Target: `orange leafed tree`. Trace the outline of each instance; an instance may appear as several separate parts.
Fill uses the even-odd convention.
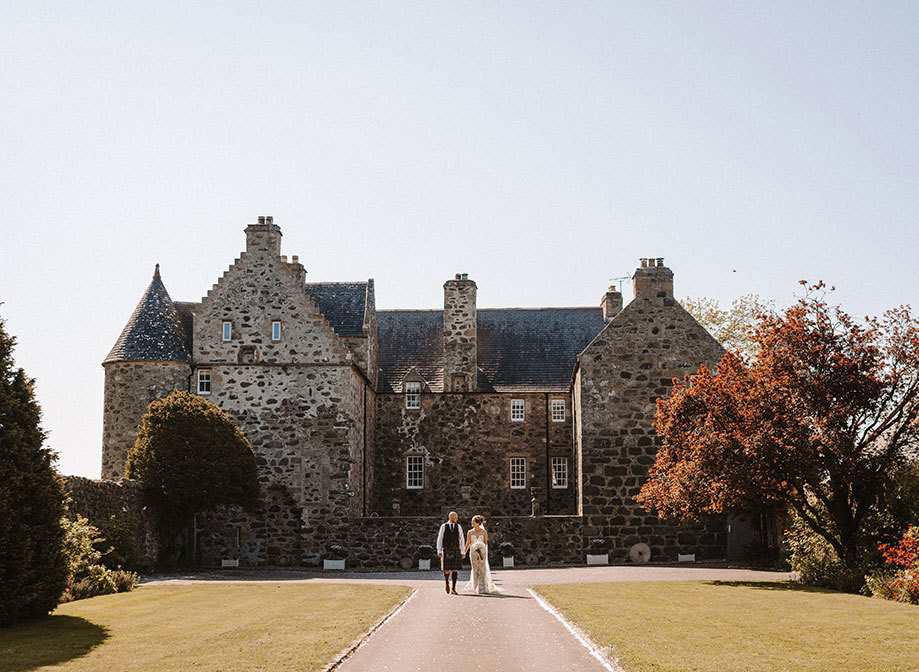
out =
[[[729,351],[720,362],[716,374],[704,368],[683,382],[675,381],[672,396],[658,401],[656,429],[664,444],[638,499],[663,516],[690,520],[705,513],[737,512],[765,506],[790,507],[818,534],[827,540],[847,566],[857,567],[861,553],[877,546],[870,527],[871,516],[882,506],[891,473],[919,449],[919,321],[913,319],[907,306],[858,322],[838,307],[827,304],[824,283],[807,286],[806,295],[782,313],[762,314],[751,335],[756,346],[749,360]]]

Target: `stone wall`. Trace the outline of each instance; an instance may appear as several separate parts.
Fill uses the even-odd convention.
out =
[[[188,390],[191,368],[188,364],[175,362],[133,361],[118,361],[105,364],[102,466],[101,474],[103,478],[116,480],[124,477],[127,453],[135,442],[140,422],[150,403],[161,396],[165,396],[176,390]]]
[[[141,485],[137,482],[126,478],[118,481],[108,480],[95,480],[77,476],[63,476],[65,491],[69,498],[68,509],[71,514],[83,516],[96,526],[103,526],[112,516],[127,515],[136,523],[137,535],[134,554],[138,563],[151,565],[155,562],[157,553],[157,541],[154,522],[144,506]]]
[[[580,409],[580,426],[576,440],[582,472],[579,509],[585,518],[585,538],[602,535],[613,542],[613,558],[623,559],[632,544],[642,542],[650,544],[655,559],[674,559],[678,553],[695,553],[698,558],[724,558],[726,543],[724,520],[714,519],[694,526],[676,526],[664,523],[634,500],[654,463],[661,442],[653,427],[657,398],[669,395],[673,380],[695,372],[702,363],[714,368],[723,353],[721,346],[672,298],[672,273],[660,266],[641,275],[636,294],[652,298],[636,298],[609,323],[579,358],[579,369],[576,379],[575,401]]]
[[[374,504],[372,511],[381,515],[425,516],[446,514],[451,508],[476,510],[485,515],[527,515],[531,513],[531,500],[535,495],[541,513],[548,511],[553,514],[574,514],[576,510],[576,481],[572,448],[570,400],[567,395],[549,395],[548,399],[565,399],[567,412],[565,422],[546,422],[546,394],[523,394],[445,393],[422,395],[420,410],[406,409],[404,394],[382,394],[377,396]],[[569,487],[565,489],[547,489],[546,431],[548,427],[550,455],[569,458]],[[409,454],[425,457],[425,476],[423,489],[407,489],[405,480],[406,458]],[[508,459],[512,457],[524,457],[527,464],[527,488],[510,489]],[[524,399],[526,406],[524,422],[513,422],[510,418],[511,399]]]

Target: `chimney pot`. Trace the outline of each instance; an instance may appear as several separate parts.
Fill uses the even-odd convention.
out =
[[[266,219],[266,223],[270,225],[273,224],[273,216],[266,216],[265,221]]]
[[[297,264],[299,264],[299,259],[298,255],[292,255],[292,263]]]
[[[282,262],[287,263],[287,256],[285,255],[281,255],[280,257],[282,261]]]
[[[258,219],[258,224],[263,225],[265,224],[265,217],[263,216],[259,216]]]

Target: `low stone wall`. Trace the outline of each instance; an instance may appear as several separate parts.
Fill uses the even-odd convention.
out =
[[[136,523],[137,534],[134,555],[138,563],[152,565],[156,558],[157,544],[154,525],[143,504],[141,485],[136,481],[124,479],[118,481],[106,480],[95,480],[78,476],[63,476],[65,491],[69,497],[68,509],[73,514],[82,515],[99,528],[113,516],[128,514]]]

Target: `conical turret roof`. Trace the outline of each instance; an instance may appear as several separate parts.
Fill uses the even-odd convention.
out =
[[[114,346],[103,363],[130,360],[145,360],[190,362],[191,358],[180,316],[161,279],[157,263],[153,279]]]

